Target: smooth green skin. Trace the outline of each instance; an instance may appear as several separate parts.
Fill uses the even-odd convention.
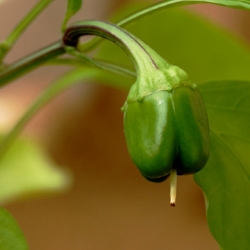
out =
[[[145,178],[154,182],[160,182],[166,180],[172,169],[176,169],[178,174],[192,174],[197,172],[205,166],[209,153],[209,134],[207,114],[205,106],[199,91],[190,87],[181,86],[174,89],[172,92],[164,91],[155,92],[145,97],[142,101],[138,101],[129,103],[125,106],[124,121],[124,126],[125,136],[129,153],[133,161]]]
[[[197,172],[201,170],[205,165],[208,159],[210,146],[209,139],[209,129],[208,118],[206,108],[204,102],[200,93],[197,88],[195,89],[190,88],[181,86],[173,90],[172,97],[174,105],[175,113],[176,144],[178,145],[178,150],[176,159],[174,167],[178,172],[180,174],[192,174]]]
[[[160,91],[146,96],[140,103],[139,101],[130,103],[125,107],[124,120],[125,136],[130,156],[135,164],[144,176],[153,179],[162,177],[168,175],[172,168],[175,152],[175,133],[173,133],[174,129],[174,113],[172,105],[171,94],[167,91]]]

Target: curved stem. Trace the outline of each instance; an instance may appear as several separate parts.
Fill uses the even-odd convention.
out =
[[[129,56],[132,60],[136,69],[138,77],[142,72],[147,72],[147,74],[159,68],[160,64],[166,64],[166,61],[163,62],[155,52],[144,43],[137,38],[136,38],[131,34],[115,25],[105,22],[90,20],[85,21],[74,24],[66,30],[63,39],[64,44],[67,46],[77,47],[78,43],[80,37],[86,35],[96,35],[107,39],[115,43],[121,47]]]
[[[0,87],[15,79],[20,76],[37,67],[52,58],[54,58],[65,53],[66,51],[61,41],[60,41],[48,46],[41,50],[14,63],[0,72]]]

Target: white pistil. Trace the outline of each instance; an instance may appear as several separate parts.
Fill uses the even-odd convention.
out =
[[[170,173],[170,205],[174,207],[176,202],[177,186],[177,171],[173,169]]]

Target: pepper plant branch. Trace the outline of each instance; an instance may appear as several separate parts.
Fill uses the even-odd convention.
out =
[[[143,43],[139,39],[135,39],[133,35],[118,27],[110,23],[103,22],[101,21],[88,20],[79,22],[69,27],[66,31],[63,38],[64,44],[67,46],[78,47],[79,38],[85,35],[96,35],[107,39],[115,43],[123,49],[128,55],[132,60],[137,71],[137,75],[144,71],[151,71],[153,64],[153,68],[158,68],[158,65],[154,57],[154,53],[150,54],[148,52],[148,46]],[[151,61],[151,65],[148,64],[149,61]]]
[[[0,87],[5,85],[15,79],[34,69],[40,65],[46,62],[50,64],[59,64],[81,66],[87,65],[92,66],[118,74],[132,77],[134,78],[136,76],[134,72],[121,66],[117,65],[97,59],[93,59],[76,51],[69,52],[65,47],[61,46],[60,41],[47,47],[24,58],[19,60],[11,65],[0,71]],[[59,56],[67,52],[75,58],[67,58],[55,59]]]
[[[116,43],[124,49],[129,54],[134,58],[135,66],[145,71],[150,72],[150,67],[143,62],[150,59],[152,64],[157,68],[158,67],[154,59],[148,53],[145,49],[146,45],[142,45],[130,34],[119,28],[114,25],[98,21],[84,21],[80,23],[67,29],[64,36],[63,40],[64,44],[60,41],[57,42],[37,52],[18,61],[7,67],[0,72],[0,87],[33,69],[37,67],[50,59],[54,58],[65,53],[70,49],[66,47],[69,46],[74,48],[78,45],[78,41],[81,36],[91,34],[100,36],[108,39]],[[129,52],[131,44],[138,48],[134,51],[140,51],[139,54]],[[106,67],[103,63],[102,68]],[[141,73],[140,69],[137,73]],[[113,30],[113,34],[110,30],[109,29]],[[147,60],[144,60],[146,56]],[[119,69],[118,72],[122,72]]]
[[[65,53],[66,53],[65,47],[63,45],[61,41],[59,41],[40,50],[22,59],[21,59],[9,66],[8,66],[1,71],[0,72],[0,87],[4,86],[4,85],[26,73],[39,66],[45,62],[49,60]]]
[[[18,23],[18,24],[10,34],[0,45],[0,62],[2,62],[2,61],[5,56],[15,43],[20,36],[24,31],[40,13],[54,0],[40,0],[30,11],[23,19],[22,21]]]

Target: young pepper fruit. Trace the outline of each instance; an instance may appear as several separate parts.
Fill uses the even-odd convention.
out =
[[[170,174],[173,169],[177,171],[177,174],[192,174],[198,172],[205,166],[209,153],[209,139],[208,120],[205,106],[198,89],[190,86],[183,86],[181,85],[174,88],[171,92],[164,90],[154,92],[148,95],[141,100],[127,103],[124,109],[124,130],[129,153],[133,161],[145,178],[154,182],[160,182],[165,180]]]
[[[165,90],[154,91],[142,99],[125,103],[124,109],[124,129],[126,141],[129,153],[133,161],[140,171],[143,176],[148,180],[154,182],[161,182],[166,180],[170,174],[170,205],[175,207],[177,178],[176,174],[180,175],[187,174],[193,174],[201,170],[205,165],[208,159],[209,153],[209,127],[206,109],[204,102],[200,93],[196,87],[191,85],[180,84],[174,87],[171,91]]]
[[[79,38],[84,35],[97,35],[112,41],[122,48],[129,56],[133,61],[136,71],[137,79],[130,89],[126,102],[122,109],[124,112],[124,128],[125,136],[129,153],[133,161],[145,178],[154,182],[162,182],[170,175],[170,187],[171,205],[175,204],[177,174],[192,174],[201,170],[205,165],[209,155],[209,128],[207,114],[205,105],[196,85],[189,80],[187,74],[181,69],[168,63],[146,44],[130,33],[113,24],[94,20],[87,20],[75,23],[66,30],[63,38],[63,42],[66,47],[78,49]]]

